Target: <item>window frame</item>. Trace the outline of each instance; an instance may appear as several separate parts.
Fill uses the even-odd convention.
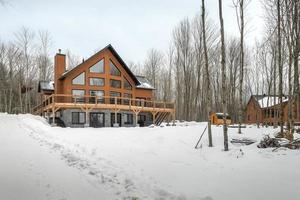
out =
[[[72,112],[71,116],[72,114],[72,124],[80,124],[78,125],[82,124],[85,124],[86,122],[86,113],[84,112]],[[80,122],[80,114],[83,114],[84,118],[83,117],[84,121],[85,122]],[[78,122],[75,121],[75,117],[74,116],[75,114],[79,115],[77,116]]]
[[[97,98],[97,103],[105,103],[105,91],[103,90],[89,90],[90,99],[89,102],[96,103],[96,96]],[[104,94],[99,96],[95,95],[95,96],[91,94],[92,91],[101,92]]]
[[[133,114],[131,113],[124,113],[124,124],[129,125],[133,125]],[[129,118],[127,117],[130,116]]]
[[[110,87],[115,88],[121,89],[122,87],[122,81],[120,80],[114,79],[110,79]],[[116,87],[112,86],[112,82],[115,82],[113,81],[121,83],[118,85],[121,87]]]
[[[86,92],[84,89],[72,89],[72,96],[73,102],[75,98],[76,99],[76,103],[84,103],[85,102],[85,98]],[[73,91],[83,91],[83,94],[81,98],[80,96],[82,95],[79,95],[73,94]],[[77,97],[74,97],[75,96]]]
[[[73,84],[71,85],[81,85],[85,85],[86,79],[85,81],[86,76],[85,73],[86,75],[85,71],[81,72],[80,74],[73,78],[71,83]],[[74,80],[80,76],[82,75],[83,73],[83,84],[79,83],[79,84],[78,83],[74,83]]]
[[[110,71],[110,75],[115,76],[119,76],[120,78],[121,74],[121,70],[119,69],[118,68],[114,62],[110,59],[109,60],[109,65]],[[117,69],[117,71],[120,73],[118,74],[112,74],[112,66]]]
[[[89,67],[89,72],[92,73],[104,74],[105,72],[105,61],[103,57],[102,59],[96,62],[96,63]],[[103,71],[99,72],[91,71],[91,68],[95,66],[102,61],[103,62],[102,67]]]
[[[129,105],[129,101],[131,100],[128,100],[133,98],[131,97],[134,96],[130,93],[124,93],[123,96],[124,97],[123,102],[124,105]],[[127,97],[128,99],[126,99]]]
[[[114,97],[122,97],[122,93],[120,92],[114,91],[110,91],[109,95],[110,97],[110,104],[115,104],[115,98]],[[121,104],[121,99],[119,98],[117,100],[117,104]],[[117,94],[118,94],[118,96],[112,95],[112,93]]]
[[[130,82],[124,77],[123,86],[124,89],[127,90],[132,90],[133,87],[132,86]],[[131,88],[127,88],[125,85],[125,83],[128,83],[130,87]]]
[[[89,85],[91,86],[95,86],[104,87],[105,85],[105,78],[97,77],[89,77]],[[93,79],[98,79],[103,80],[103,85],[92,84],[91,80]]]

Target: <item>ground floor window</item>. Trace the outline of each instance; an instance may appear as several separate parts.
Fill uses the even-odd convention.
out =
[[[133,123],[133,114],[124,114],[124,124],[127,124],[130,125],[128,124],[132,125]]]
[[[85,119],[86,117],[84,112],[72,112],[72,124],[83,124],[85,123]]]
[[[145,126],[146,119],[146,115],[142,114],[139,114],[138,117],[138,122],[136,123],[140,124],[138,125],[142,127]]]

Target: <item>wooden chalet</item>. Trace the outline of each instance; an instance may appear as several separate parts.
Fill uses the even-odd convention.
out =
[[[270,125],[279,124],[280,120],[280,115],[279,117],[280,109],[280,100],[279,96],[269,95],[271,96],[265,95],[252,95],[249,100],[247,104],[246,110],[246,114],[245,119],[246,123],[251,124],[255,123],[266,124]],[[283,96],[283,103],[284,122],[285,124],[288,120],[288,102],[289,100],[287,96]],[[297,110],[295,118],[295,123],[300,122],[300,110],[299,103],[298,101],[296,108]]]
[[[144,126],[152,124],[160,125],[161,121],[174,119],[175,113],[174,102],[160,102],[155,100],[153,94],[154,87],[149,82],[146,77],[134,75],[119,55],[110,44],[104,48],[77,66],[70,70],[66,70],[66,56],[60,52],[55,55],[54,70],[54,82],[42,81],[39,84],[38,90],[41,96],[41,104],[34,108],[33,113],[49,117],[54,125],[58,121],[69,127],[82,127],[86,126],[97,127],[122,126]]]

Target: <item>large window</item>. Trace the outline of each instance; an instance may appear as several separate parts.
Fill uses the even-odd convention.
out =
[[[110,67],[110,74],[116,76],[121,76],[121,72],[120,71],[110,59],[109,65]]]
[[[123,99],[123,103],[126,105],[129,105],[129,101],[131,100],[128,100],[133,97],[132,96],[132,94],[124,93],[124,95],[123,95],[125,98],[125,99]],[[129,99],[127,99],[126,98],[130,98]]]
[[[104,73],[104,59],[101,60],[95,64],[91,67],[90,68],[90,72],[95,73]]]
[[[114,88],[121,88],[121,82],[122,81],[118,80],[111,79],[110,82],[110,86]]]
[[[131,90],[132,90],[132,87],[128,80],[125,78],[124,79],[124,89]]]
[[[105,84],[105,79],[103,78],[90,78],[90,85],[93,86],[104,86]]]
[[[116,92],[112,91],[110,93],[111,98],[110,99],[110,103],[113,104],[115,103],[115,98],[114,97],[121,97],[121,93],[120,92]],[[120,104],[121,102],[122,101],[118,98],[117,99],[117,103]]]
[[[84,72],[80,74],[72,80],[72,84],[77,85],[84,85],[85,83],[85,73]]]
[[[85,123],[85,119],[86,115],[85,117],[85,112],[72,112],[72,124],[83,124]]]
[[[74,89],[76,90],[72,90],[73,100],[73,102],[76,102],[83,103],[84,101],[85,90],[80,90]]]
[[[124,124],[127,124],[130,125],[128,124],[132,125],[133,123],[133,114],[124,114]]]
[[[96,101],[97,98],[97,102],[100,103],[104,103],[104,96],[103,98],[104,94],[104,91],[100,90],[90,90],[90,96],[93,96],[90,98],[90,102],[92,103],[95,103]]]

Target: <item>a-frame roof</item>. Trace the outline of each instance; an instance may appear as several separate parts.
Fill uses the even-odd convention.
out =
[[[280,99],[279,95],[268,95],[262,94],[264,95],[251,95],[251,96],[247,104],[248,105],[252,98],[254,99],[257,104],[260,108],[266,108],[275,106],[281,103],[280,102],[279,98]],[[283,96],[282,102],[285,103],[289,101],[288,96],[284,95]]]
[[[110,43],[109,45],[108,45],[90,57],[84,62],[78,65],[70,70],[65,72],[60,78],[61,79],[63,79],[71,72],[75,69],[81,66],[86,62],[96,56],[102,52],[106,50],[109,50],[115,57],[118,61],[123,67],[128,74],[132,79],[136,85],[139,85],[140,83],[137,78],[132,72],[126,64],[122,59],[120,56],[112,46]]]

